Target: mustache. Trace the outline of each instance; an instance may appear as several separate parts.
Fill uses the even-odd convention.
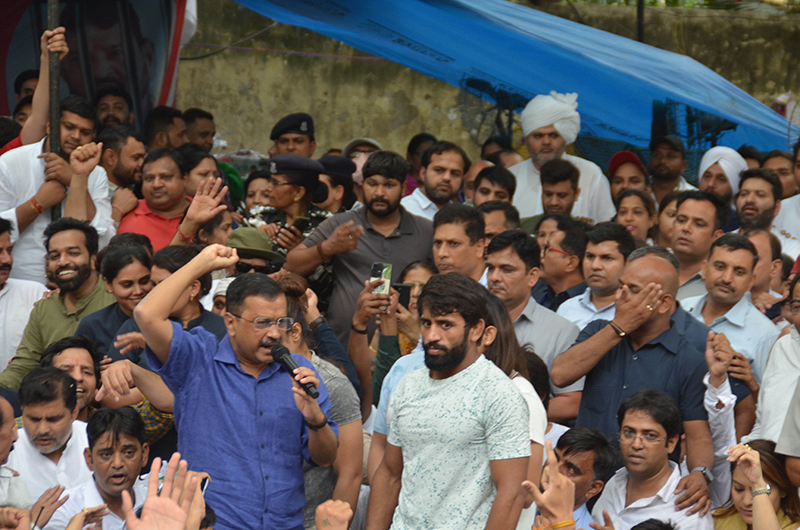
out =
[[[7,265],[0,265],[0,271],[10,271],[11,269],[11,265],[5,264]]]
[[[270,338],[268,338],[268,337],[259,342],[259,346],[262,347],[270,348],[280,342],[278,339]]]
[[[426,352],[431,348],[435,348],[441,350],[446,353],[449,353],[450,349],[437,342],[431,342],[429,343],[423,343],[423,347]]]

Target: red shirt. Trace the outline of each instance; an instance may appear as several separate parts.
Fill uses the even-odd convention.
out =
[[[23,145],[21,138],[21,132],[20,135],[6,144],[0,148],[0,155],[1,155],[15,148],[20,147]]]
[[[121,233],[130,232],[144,235],[149,238],[154,250],[157,251],[169,245],[173,239],[183,218],[183,215],[168,219],[150,209],[144,199],[140,199],[136,208],[123,217],[117,230],[117,233]],[[191,198],[187,197],[185,198],[191,202]]]

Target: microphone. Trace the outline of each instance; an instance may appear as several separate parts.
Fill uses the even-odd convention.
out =
[[[292,356],[288,349],[284,345],[277,343],[271,347],[271,355],[275,361],[281,364],[290,374],[294,378],[294,370],[300,367],[299,366]],[[310,382],[308,383],[300,383],[301,386],[309,396],[316,399],[320,396],[317,388]]]

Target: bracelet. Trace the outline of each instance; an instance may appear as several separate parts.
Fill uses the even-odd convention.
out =
[[[558,529],[570,526],[573,526],[577,523],[573,520],[566,520],[559,523],[552,525],[552,529],[554,530],[558,530]]]
[[[315,319],[311,322],[308,325],[311,330],[315,330],[316,329],[324,323],[326,322],[326,318],[322,315],[321,315]]]
[[[373,354],[377,354],[378,353],[376,349],[374,349],[371,345],[369,346],[368,347],[369,351],[373,353]]]
[[[623,338],[628,334],[620,328],[615,322],[611,321],[610,320],[609,324],[615,332],[620,338]]]
[[[177,230],[177,234],[181,240],[189,244],[190,244],[194,243],[196,237],[192,236],[188,236],[184,235],[180,229],[180,225],[179,225]]]
[[[326,257],[322,249],[322,241],[315,246],[319,255],[323,262],[327,262],[331,259],[327,257]]]
[[[37,214],[43,214],[46,210],[36,201],[35,197],[32,197],[29,201],[29,203],[33,209],[33,210],[37,212]]]
[[[351,330],[356,333],[358,334],[365,335],[367,334],[367,330],[366,328],[362,330],[361,330],[357,328],[351,323]]]
[[[125,215],[123,211],[117,206],[116,205],[112,205],[112,209],[118,210],[117,211],[121,214],[119,215],[124,216]]]
[[[317,431],[325,427],[328,423],[328,417],[323,412],[324,419],[320,424],[314,425],[311,424],[306,421],[305,422],[309,429],[314,430],[312,431]]]

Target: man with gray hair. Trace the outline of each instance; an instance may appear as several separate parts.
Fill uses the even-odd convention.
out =
[[[613,320],[594,320],[582,330],[574,345],[556,358],[552,364],[551,379],[555,385],[562,387],[586,377],[576,426],[595,427],[612,439],[618,430],[615,414],[622,402],[640,390],[651,387],[670,396],[679,404],[686,441],[686,450],[689,474],[680,481],[676,493],[684,492],[676,501],[676,508],[681,510],[690,506],[689,514],[700,511],[703,516],[708,510],[710,497],[708,484],[713,478],[710,471],[714,463],[713,446],[703,399],[704,386],[702,382],[707,370],[704,357],[670,322],[679,285],[677,261],[665,248],[651,247],[635,251],[630,255],[620,280],[621,285]]]
[[[561,94],[551,91],[550,95],[539,95],[530,101],[522,112],[521,119],[526,145],[532,158],[509,168],[518,180],[513,202],[517,206],[521,217],[531,217],[542,213],[540,171],[543,164],[547,161],[560,158],[571,162],[580,172],[579,182],[582,193],[575,203],[572,212],[572,216],[588,218],[596,222],[609,221],[615,214],[615,209],[611,199],[608,181],[603,175],[599,166],[587,160],[564,153],[568,144],[574,143],[580,130],[580,116],[577,110],[577,93]]]

